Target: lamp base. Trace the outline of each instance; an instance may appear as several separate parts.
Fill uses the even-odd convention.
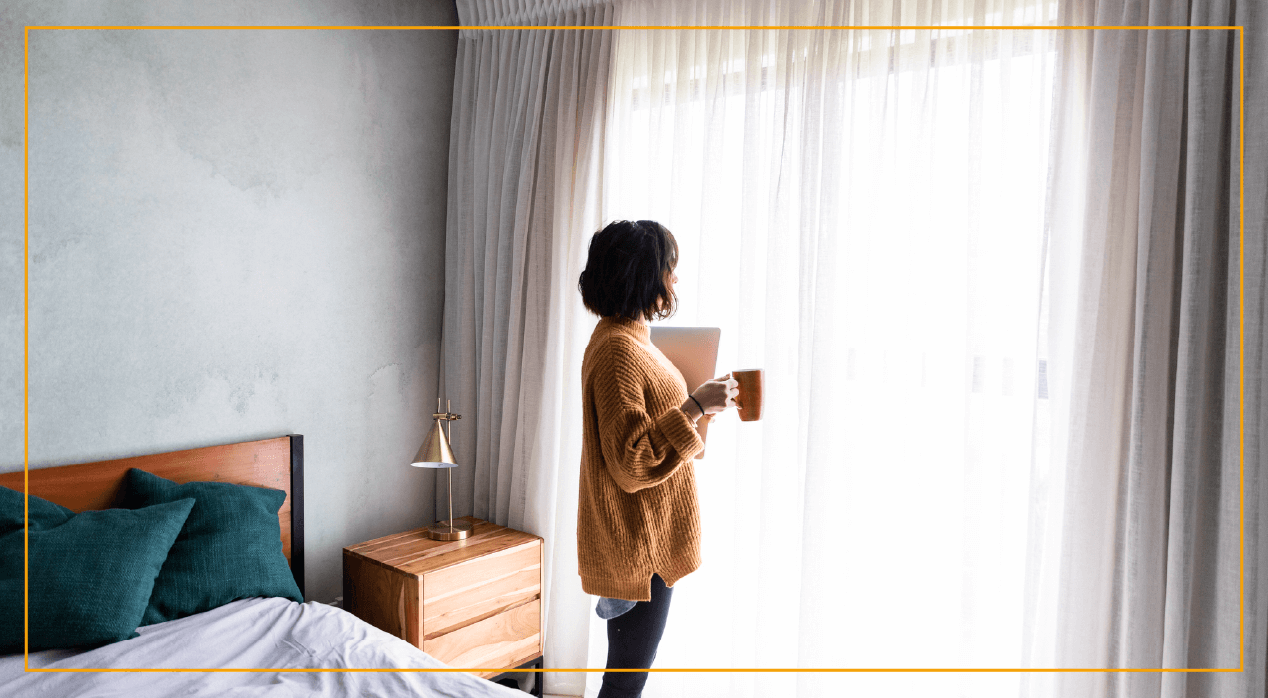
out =
[[[452,521],[440,521],[428,526],[426,530],[428,537],[434,540],[450,541],[457,540],[462,540],[468,537],[473,530],[473,526],[466,521],[454,520]]]

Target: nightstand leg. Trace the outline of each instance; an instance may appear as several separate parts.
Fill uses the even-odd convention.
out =
[[[535,672],[534,677],[534,687],[531,695],[537,698],[543,698],[544,690],[544,672]],[[540,657],[527,665],[528,668],[535,668],[539,669],[544,668],[544,657]]]

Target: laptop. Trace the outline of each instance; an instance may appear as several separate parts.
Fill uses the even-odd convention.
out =
[[[720,336],[720,328],[712,327],[667,327],[651,326],[650,331],[650,340],[681,372],[687,384],[689,394],[705,382],[715,377],[716,362]],[[708,426],[707,420],[702,420],[697,428],[702,441],[706,438]],[[703,458],[705,451],[703,450],[694,457]]]

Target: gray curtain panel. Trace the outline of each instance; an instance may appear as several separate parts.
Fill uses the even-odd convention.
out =
[[[1056,655],[1060,667],[1207,668],[1245,668],[1241,673],[1078,673],[1053,677],[1058,696],[1197,697],[1263,696],[1268,634],[1268,548],[1262,519],[1268,515],[1268,487],[1261,470],[1266,423],[1263,411],[1265,258],[1264,129],[1251,115],[1265,108],[1265,59],[1251,38],[1246,55],[1246,237],[1239,238],[1239,39],[1236,31],[1101,31],[1062,33],[1054,120],[1054,165],[1049,212],[1054,286],[1066,272],[1078,300],[1068,311],[1053,309],[1054,342],[1070,341],[1075,359],[1064,379],[1069,388],[1067,449]],[[1089,0],[1064,3],[1058,25],[1246,25],[1246,38],[1265,35],[1263,4],[1225,0]],[[1239,513],[1242,454],[1238,423],[1245,405],[1245,606],[1239,591],[1242,563]]]
[[[459,41],[451,131],[441,392],[464,417],[454,428],[454,445],[462,466],[455,470],[455,515],[469,514],[507,526],[515,509],[523,510],[527,484],[513,485],[525,475],[516,472],[539,429],[548,357],[547,346],[559,314],[548,290],[573,241],[559,239],[570,232],[575,219],[572,203],[584,195],[588,178],[599,176],[591,167],[593,144],[601,126],[611,41],[609,32],[544,30],[462,30]],[[589,3],[530,3],[512,15],[500,3],[471,0],[457,3],[462,25],[602,25],[610,23],[612,6]]]
[[[580,352],[594,324],[582,308],[576,287],[589,235],[598,228],[598,196],[602,183],[601,151],[612,40],[610,31],[542,30],[460,30],[451,129],[440,392],[464,418],[454,424],[453,444],[460,466],[453,470],[455,515],[470,515],[543,536],[546,542],[543,558],[544,652],[553,666],[585,666],[589,602],[576,575],[575,520],[581,421]],[[463,27],[543,25],[605,26],[614,24],[612,4],[581,0],[506,2],[499,0],[458,0],[459,16]],[[585,674],[560,674],[549,677],[552,693],[581,694]],[[436,511],[443,511],[444,482],[439,480]]]

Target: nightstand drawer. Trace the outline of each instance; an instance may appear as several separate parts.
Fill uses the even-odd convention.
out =
[[[513,667],[541,653],[540,617],[541,599],[534,600],[436,638],[423,641],[422,650],[451,666],[462,668],[488,668]]]
[[[429,640],[479,621],[541,595],[541,546],[538,540],[521,545],[423,574],[421,582],[423,640]]]

